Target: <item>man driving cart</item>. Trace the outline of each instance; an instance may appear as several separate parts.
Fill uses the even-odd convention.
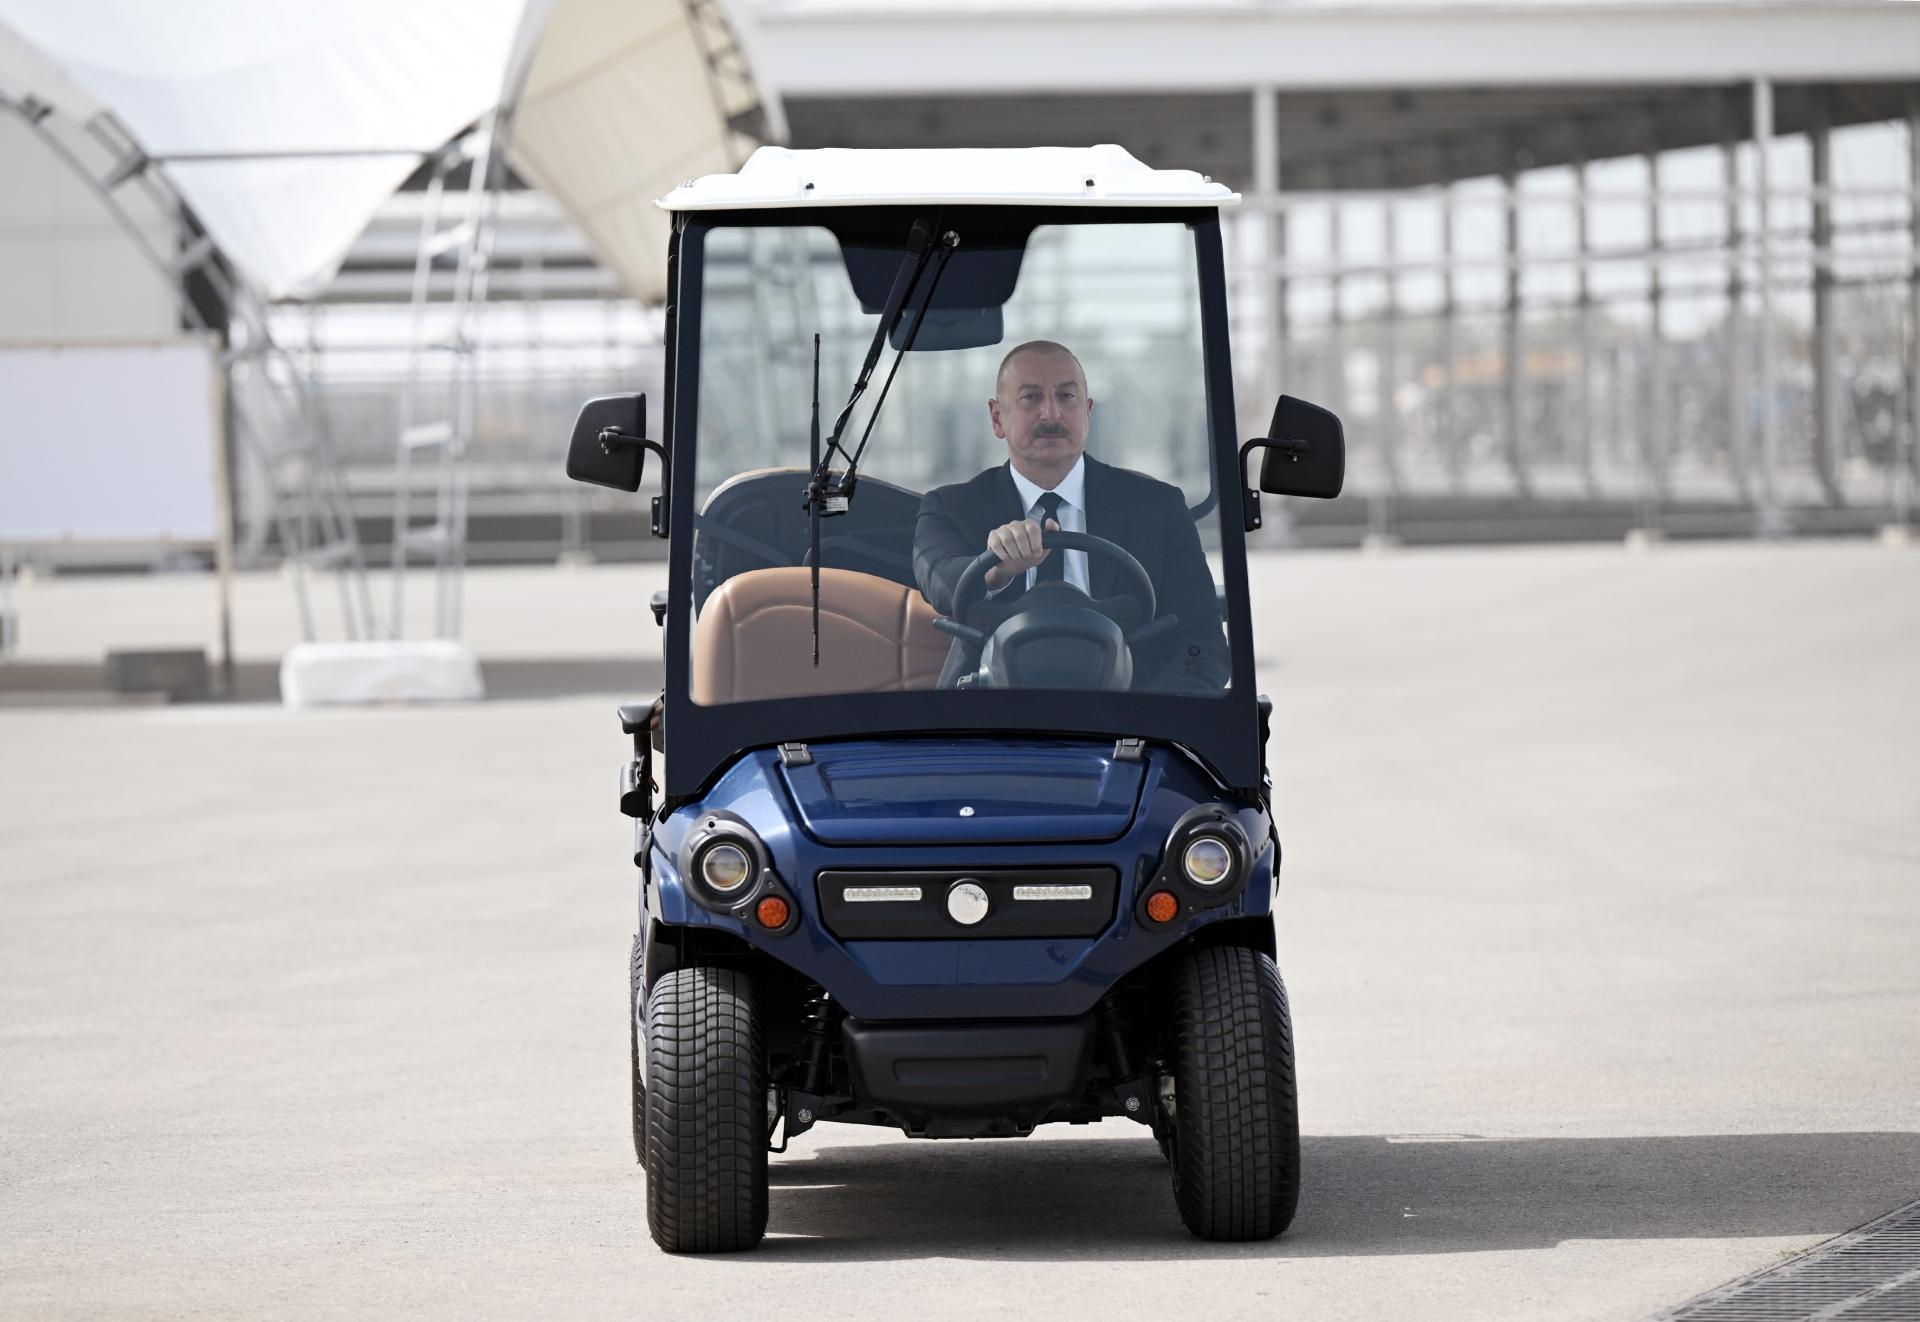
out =
[[[955,589],[967,567],[985,549],[1001,561],[984,575],[990,603],[1009,608],[1041,584],[1062,583],[1093,599],[1112,595],[1115,575],[1109,563],[1080,550],[1048,551],[1044,532],[1092,533],[1129,550],[1154,583],[1162,614],[1177,622],[1132,647],[1132,688],[1171,691],[1220,689],[1230,670],[1213,579],[1179,488],[1102,462],[1085,453],[1094,407],[1082,364],[1069,348],[1054,341],[1034,340],[1012,348],[1001,362],[988,408],[993,433],[1006,443],[1008,461],[967,480],[928,492],[915,527],[914,568],[919,588],[937,612],[952,615]]]

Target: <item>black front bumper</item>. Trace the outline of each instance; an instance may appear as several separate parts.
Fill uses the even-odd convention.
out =
[[[1028,1133],[1057,1107],[1077,1101],[1085,1092],[1092,1064],[1095,1018],[1089,1013],[1070,1019],[991,1021],[964,1023],[877,1023],[848,1018],[842,1023],[842,1039],[857,1104],[888,1113],[909,1134],[933,1137],[979,1137]]]

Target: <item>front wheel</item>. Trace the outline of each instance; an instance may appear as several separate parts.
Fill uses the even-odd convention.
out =
[[[721,1252],[752,1248],[764,1237],[768,1212],[767,1093],[764,1039],[749,977],[736,969],[696,968],[668,972],[649,991],[646,1006],[647,1071],[645,1140],[649,1229],[660,1248],[672,1253]]]
[[[1181,1217],[1191,1232],[1202,1239],[1239,1241],[1271,1238],[1285,1229],[1293,1217],[1298,1197],[1300,1157],[1291,1029],[1285,990],[1273,961],[1260,952],[1225,946],[1194,950],[1181,961],[1174,972],[1175,1076],[1172,1157],[1174,1190]]]

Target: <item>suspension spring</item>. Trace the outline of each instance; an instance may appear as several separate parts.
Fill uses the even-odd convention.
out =
[[[840,1008],[822,988],[815,985],[810,987],[801,1009],[802,1037],[798,1060],[798,1083],[802,1090],[816,1096],[824,1096],[829,1092],[832,1034],[842,1013]]]

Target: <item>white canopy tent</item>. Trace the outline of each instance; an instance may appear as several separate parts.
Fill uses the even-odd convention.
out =
[[[232,0],[0,0],[0,18],[50,66],[26,91],[70,115],[84,116],[96,107],[72,104],[74,87],[115,115],[149,159],[158,162],[227,260],[270,298],[297,296],[325,283],[378,206],[432,153],[526,88],[513,162],[571,212],[603,260],[640,297],[659,297],[663,247],[647,203],[685,176],[734,167],[742,155],[734,128],[756,106],[777,131],[779,110],[754,88],[736,15],[717,4],[667,0],[408,0],[331,0],[325,5],[242,4]]]
[[[148,156],[164,164],[173,184],[230,262],[271,298],[296,294],[326,279],[375,208],[434,150],[489,108],[498,97],[524,0],[427,0],[398,7],[375,0],[336,0],[324,6],[241,5],[219,0],[181,0],[161,6],[126,0],[0,0],[0,17],[116,116]]]
[[[500,185],[497,152],[550,192],[633,296],[657,300],[664,292],[664,242],[650,202],[682,177],[736,167],[756,139],[784,131],[777,104],[756,87],[745,36],[726,0],[330,0],[321,5],[213,0],[0,0],[0,99],[85,179],[178,295],[183,316],[221,327],[217,308],[243,309],[228,366],[230,400],[258,395],[238,429],[253,438],[284,554],[294,563],[339,568],[347,636],[360,641],[381,632],[367,591],[354,514],[325,429],[307,418],[295,364],[274,349],[263,302],[302,298],[325,285],[378,208],[431,160],[437,187],[454,161],[468,162],[484,189]],[[491,239],[474,219],[422,236],[421,261],[459,249],[462,301],[482,299]],[[442,564],[463,564],[464,505],[429,526]],[[136,179],[156,219],[136,218],[116,197]],[[452,467],[464,462],[465,434],[440,442]],[[307,635],[314,633],[303,584],[297,588]],[[193,282],[220,276],[210,300]],[[204,234],[182,228],[186,211]],[[416,444],[403,426],[399,449]]]
[[[556,200],[584,234],[598,261],[616,273],[629,293],[647,302],[662,300],[668,216],[652,204],[683,180],[739,166],[754,140],[783,141],[787,133],[778,100],[751,77],[750,33],[728,12],[684,0],[557,0],[518,102],[511,159],[524,176]]]

